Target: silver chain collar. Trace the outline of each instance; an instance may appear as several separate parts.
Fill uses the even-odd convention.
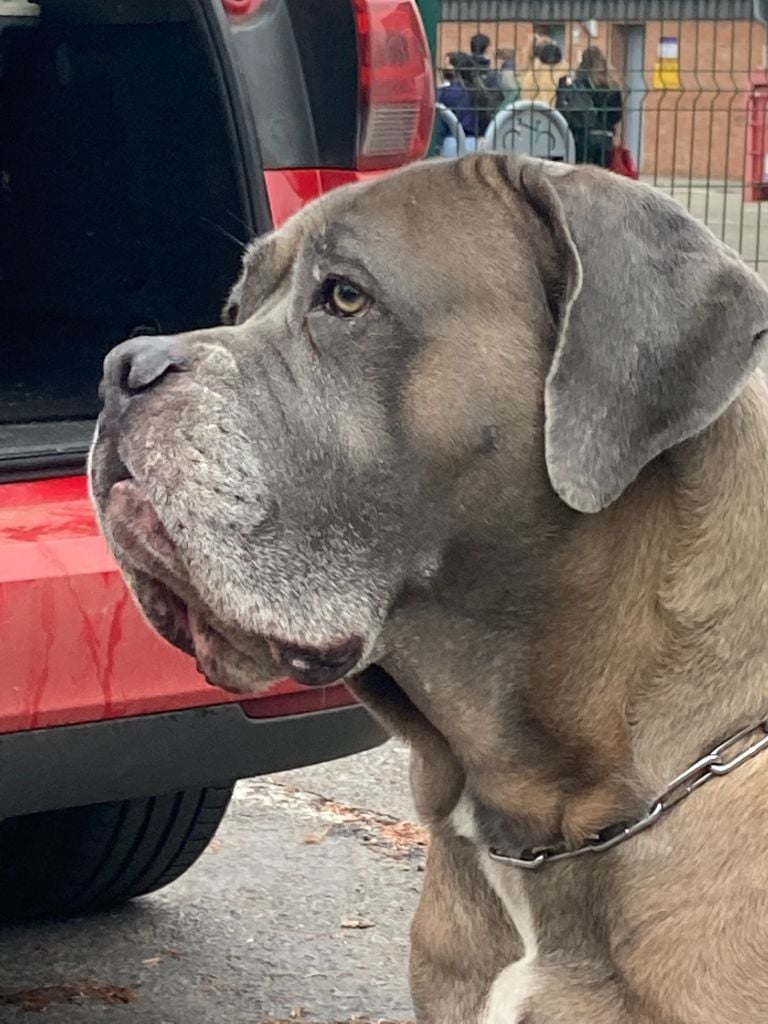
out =
[[[494,848],[489,849],[489,857],[496,862],[530,870],[539,869],[546,865],[583,856],[607,851],[649,828],[667,812],[696,790],[713,779],[728,775],[768,746],[768,718],[759,723],[743,728],[702,757],[674,779],[650,805],[646,813],[636,821],[611,825],[590,837],[580,846],[570,849],[563,844],[525,849],[516,857]],[[734,745],[754,733],[763,734],[746,748],[729,759],[728,752]]]

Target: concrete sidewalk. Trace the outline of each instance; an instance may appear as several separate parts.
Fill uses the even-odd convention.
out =
[[[669,194],[712,230],[716,236],[741,253],[746,262],[760,273],[764,280],[768,283],[768,202],[757,202],[745,201],[743,183],[736,181],[713,180],[708,182],[700,179],[656,179],[644,176],[643,180]]]
[[[420,888],[425,854],[423,830],[406,822],[411,816],[404,747],[391,742],[381,749],[324,766],[241,783],[224,824],[212,847],[180,882],[123,910],[86,919],[0,931],[0,1020],[5,1024],[98,1024],[407,1024],[412,1018],[407,982],[408,931]]]

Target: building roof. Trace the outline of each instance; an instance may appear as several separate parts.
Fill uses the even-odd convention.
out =
[[[543,22],[599,20],[623,21],[712,20],[723,21],[765,19],[768,0],[544,0],[442,0],[441,21],[534,21]],[[670,25],[671,34],[675,25]]]

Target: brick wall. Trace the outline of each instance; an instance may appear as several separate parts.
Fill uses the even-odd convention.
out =
[[[746,106],[749,93],[749,72],[762,66],[765,37],[763,27],[751,21],[645,22],[645,76],[647,91],[643,98],[633,95],[628,102],[643,105],[643,173],[663,177],[742,180],[744,174],[746,137]],[[483,30],[492,39],[492,48],[515,48],[519,70],[526,67],[533,27],[529,22],[442,23],[438,51],[442,62],[449,51],[468,48],[471,35]],[[653,89],[653,68],[660,36],[675,36],[679,39],[681,88],[677,90]],[[602,48],[622,76],[624,64],[622,25],[602,20],[594,43]],[[575,67],[590,39],[581,25],[569,22],[566,26],[566,59]]]

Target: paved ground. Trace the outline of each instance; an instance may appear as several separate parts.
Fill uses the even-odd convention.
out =
[[[654,179],[648,176],[645,180],[671,195],[711,229],[716,236],[741,253],[748,264],[757,270],[768,283],[768,202],[744,201],[744,190],[742,182],[677,178]]]
[[[421,829],[401,823],[412,818],[404,748],[392,742],[379,750],[321,767],[243,782],[214,845],[185,877],[162,892],[137,902],[124,911],[63,923],[0,931],[0,1021],[4,1024],[97,1024],[374,1024],[411,1021],[406,975],[407,933],[419,890],[424,857]]]

